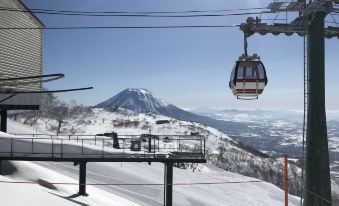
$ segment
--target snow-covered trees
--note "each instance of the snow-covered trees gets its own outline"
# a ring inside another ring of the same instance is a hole
[[[58,135],[63,133],[63,126],[68,125],[67,119],[73,116],[90,110],[90,108],[80,105],[74,101],[69,104],[58,100],[56,96],[51,93],[43,94],[42,103],[40,109],[35,111],[27,111],[16,113],[10,114],[10,117],[16,118],[22,118],[23,123],[27,124],[31,126],[35,126],[39,120],[43,118],[56,121],[56,124],[50,126],[49,130],[54,131]],[[67,130],[68,133],[73,133],[76,129],[73,127],[70,132]]]

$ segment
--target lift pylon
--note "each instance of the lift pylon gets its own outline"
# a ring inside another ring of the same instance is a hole
[[[239,27],[252,35],[256,33],[263,35],[270,33],[274,35],[285,34],[289,36],[296,33],[298,35],[307,37],[307,71],[305,79],[307,80],[307,112],[306,135],[306,156],[305,160],[306,164],[305,174],[304,199],[303,206],[331,206],[331,187],[328,144],[325,102],[325,38],[339,37],[339,28],[329,26],[325,28],[325,17],[332,12],[337,11],[333,5],[339,1],[323,0],[318,0],[306,2],[305,0],[300,0],[296,2],[275,1],[267,7],[273,12],[299,12],[299,16],[289,23],[278,23],[272,24],[262,23],[260,18],[248,18],[246,22]]]

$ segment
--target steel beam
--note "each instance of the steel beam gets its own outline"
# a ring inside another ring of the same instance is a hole
[[[308,28],[308,59],[309,81],[308,105],[307,112],[308,116],[307,119],[306,148],[305,193],[304,206],[331,206],[331,187],[329,161],[327,130],[326,120],[325,99],[325,39],[324,22],[326,14],[325,12],[316,12],[310,20]]]
[[[1,121],[0,125],[1,124],[0,128],[1,132],[5,132],[6,134],[7,130],[7,109],[1,109],[0,113],[1,117]]]
[[[167,162],[169,163],[164,163],[165,165],[164,185],[164,206],[172,206],[173,200],[173,163],[171,163]]]
[[[87,196],[86,189],[86,166],[87,162],[80,162],[79,165],[79,192],[78,194],[82,196]]]

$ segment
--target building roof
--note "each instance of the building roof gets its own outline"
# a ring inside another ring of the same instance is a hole
[[[23,0],[13,0],[18,3],[18,4],[21,8],[22,9],[26,11],[30,11],[28,12],[26,13],[31,16],[31,17],[40,28],[44,28],[45,26],[41,20],[21,1]]]

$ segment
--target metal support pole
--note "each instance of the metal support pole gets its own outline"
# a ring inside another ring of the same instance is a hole
[[[284,160],[284,183],[285,199],[285,206],[288,206],[288,193],[289,189],[288,182],[289,184],[288,173],[288,157],[289,156],[285,155]]]
[[[306,154],[305,187],[305,196],[303,206],[331,206],[331,187],[329,161],[327,130],[326,120],[325,99],[325,52],[324,29],[324,20],[327,13],[318,12],[311,16],[308,28],[308,57],[309,79],[309,88],[307,118]]]
[[[148,140],[148,152],[151,153],[152,151],[152,146],[151,137],[149,137]]]
[[[112,134],[113,144],[113,148],[118,149],[120,149],[119,141],[118,134],[114,132]]]
[[[79,165],[79,192],[78,194],[82,196],[88,196],[88,194],[86,194],[86,166],[87,162],[80,162]]]
[[[206,138],[204,136],[204,147],[203,158],[205,158],[206,154]]]
[[[13,157],[13,138],[11,138],[10,141],[11,150],[10,151],[11,155],[10,153],[11,157]]]
[[[164,187],[164,206],[172,206],[173,194],[173,164],[172,162],[163,163],[165,164]]]
[[[61,154],[60,155],[62,159],[63,157],[63,139],[61,139],[61,152],[60,150]]]
[[[52,139],[52,143],[51,147],[52,151],[51,150],[52,153],[52,157],[54,157],[54,139]]]
[[[7,110],[5,109],[1,109],[0,113],[1,117],[1,124],[0,128],[1,132],[5,132],[6,134],[7,130]]]
[[[34,139],[33,137],[31,143],[32,151],[31,149],[33,155],[34,153]]]
[[[179,144],[178,148],[178,152],[181,152],[181,145],[180,144],[181,136],[179,134],[179,140],[178,144]]]
[[[247,58],[248,54],[248,50],[247,52],[248,48],[248,43],[247,39],[247,35],[244,31],[244,53],[246,56]]]
[[[102,158],[104,158],[104,138],[102,141]]]
[[[148,141],[148,153],[151,153],[152,151],[152,147],[151,136],[149,136]],[[148,162],[148,165],[151,165],[151,162]]]

